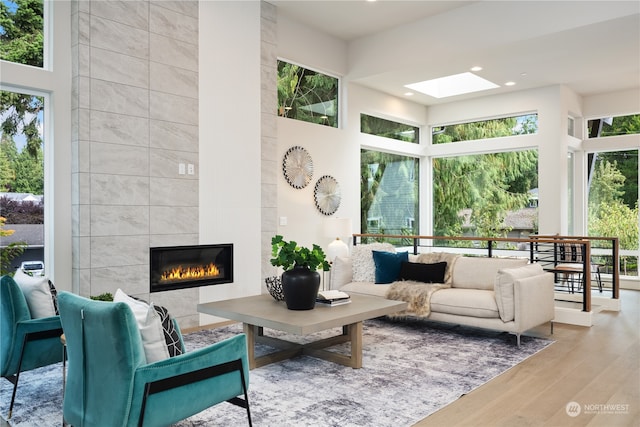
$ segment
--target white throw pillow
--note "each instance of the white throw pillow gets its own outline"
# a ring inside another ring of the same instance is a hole
[[[500,269],[497,274],[494,287],[496,302],[501,319],[505,322],[512,321],[515,317],[514,284],[518,279],[540,275],[545,272],[539,264],[535,263],[524,266],[515,268],[508,268]]]
[[[151,363],[157,361],[166,359],[170,357],[165,338],[161,320],[155,308],[142,301],[133,298],[129,296],[120,289],[117,289],[114,298],[114,302],[124,302],[130,307],[136,319],[141,335],[147,363]]]
[[[330,276],[330,289],[338,289],[348,283],[352,282],[353,277],[352,266],[351,258],[347,257],[342,257],[338,256],[335,259],[331,267]]]
[[[57,315],[53,297],[48,277],[44,276],[39,276],[35,277],[24,273],[22,269],[18,268],[13,278],[15,282],[19,285],[25,297],[32,318],[43,318]]]
[[[353,276],[352,278],[354,282],[375,282],[375,264],[373,258],[372,251],[378,251],[395,252],[395,248],[392,244],[386,243],[373,243],[369,244],[357,245],[353,247],[351,256],[352,260],[352,268]]]

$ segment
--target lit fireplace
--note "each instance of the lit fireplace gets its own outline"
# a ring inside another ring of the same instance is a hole
[[[150,248],[150,291],[154,292],[228,283],[233,282],[233,244],[218,244],[214,245],[206,245]]]

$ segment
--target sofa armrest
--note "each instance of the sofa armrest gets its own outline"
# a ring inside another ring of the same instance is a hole
[[[540,275],[519,279],[514,282],[515,321],[517,330],[521,332],[547,322],[553,320],[555,316],[554,287],[554,278],[552,273],[545,273]]]

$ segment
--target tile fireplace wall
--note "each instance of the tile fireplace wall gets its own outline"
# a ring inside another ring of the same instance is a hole
[[[73,290],[84,297],[122,289],[130,294],[167,307],[183,328],[198,325],[199,317],[195,307],[199,300],[198,288],[149,293],[149,247],[195,245],[199,243],[198,32],[198,1],[129,1],[117,2],[74,0],[72,4],[73,111],[72,148],[73,157],[72,186]],[[275,6],[262,2],[263,89],[264,99],[273,103],[262,105],[262,154],[264,171],[276,171],[275,114],[274,102],[276,77]],[[275,229],[276,207],[271,205],[277,191],[274,172],[264,172],[263,177],[263,253],[268,253],[268,239]],[[194,175],[179,173],[179,163],[195,165]],[[267,257],[262,272],[270,272]]]
[[[149,300],[149,247],[198,243],[198,2],[128,1],[124,2],[74,1],[72,9],[73,93],[73,230],[73,290],[85,296],[114,291],[118,288],[145,300]],[[170,299],[162,292],[153,298],[154,302],[165,306],[186,325],[197,322],[194,305],[198,297],[197,289],[173,291]],[[179,163],[194,164],[195,175],[179,174]]]

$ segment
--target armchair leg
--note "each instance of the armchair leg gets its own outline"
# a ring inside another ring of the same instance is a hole
[[[38,340],[50,338],[61,335],[63,333],[61,328],[57,329],[43,331],[31,333],[27,333],[24,337],[21,349],[20,350],[20,358],[19,360],[16,374],[5,377],[8,380],[14,384],[8,415],[9,420],[11,417],[16,395],[19,377],[22,367],[22,363],[25,349],[28,342]]]
[[[10,376],[5,377],[8,381],[12,383],[14,387],[13,388],[11,400],[7,418],[7,420],[11,419],[12,415],[12,412],[15,400],[17,389],[18,382],[19,378],[19,371],[18,373]]]

